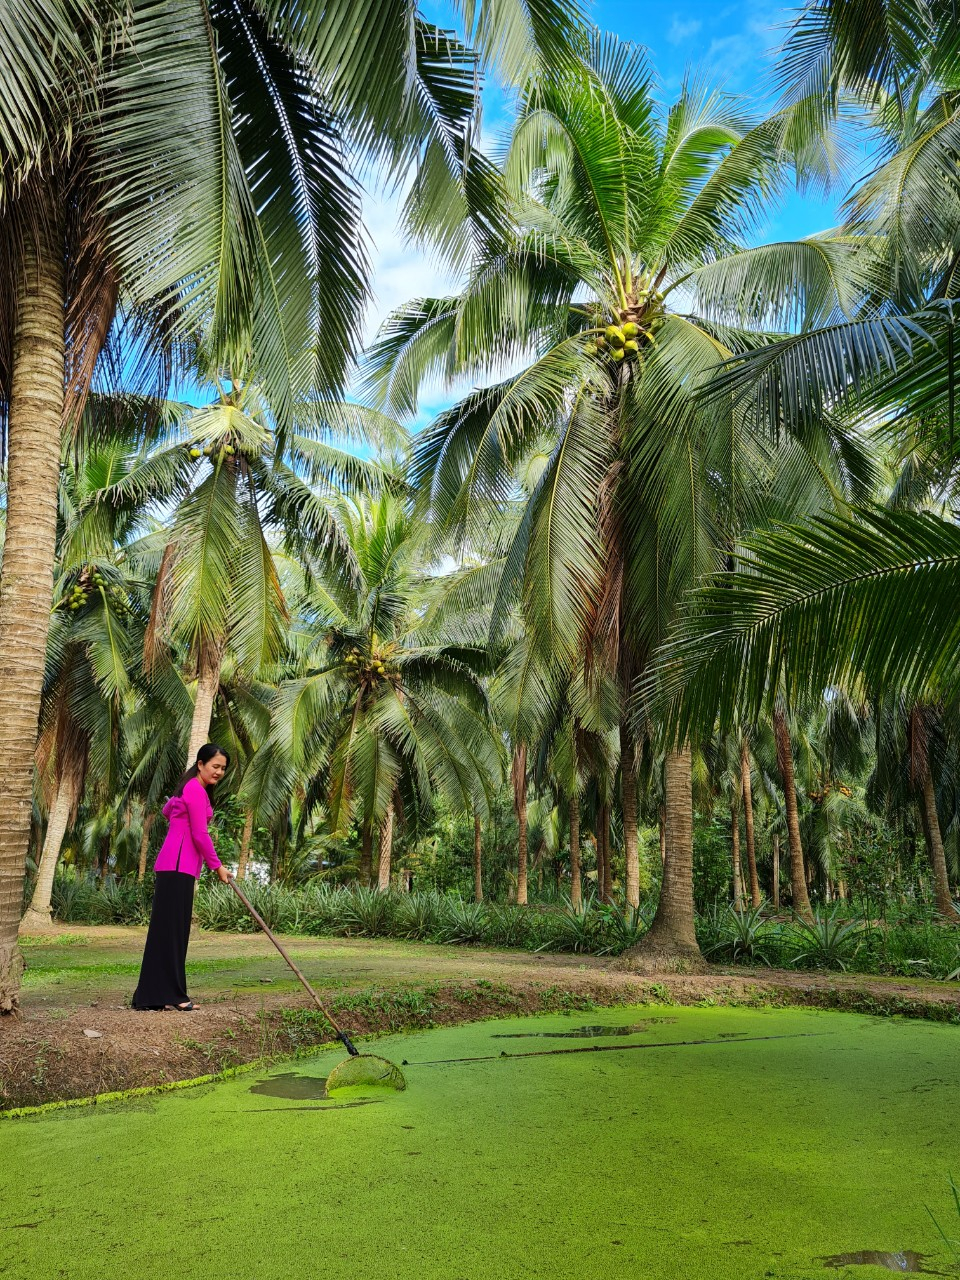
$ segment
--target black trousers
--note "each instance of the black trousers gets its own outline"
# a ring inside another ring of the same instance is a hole
[[[134,1009],[158,1009],[188,1001],[185,968],[196,880],[193,876],[175,871],[156,873],[151,915],[138,984],[132,1000]]]

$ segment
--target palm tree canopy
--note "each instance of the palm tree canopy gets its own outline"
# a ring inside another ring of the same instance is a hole
[[[323,776],[332,830],[343,833],[354,819],[369,823],[382,819],[399,785],[424,799],[435,788],[443,792],[456,811],[485,806],[487,790],[500,771],[500,752],[489,722],[482,676],[487,666],[486,651],[458,629],[455,617],[427,610],[430,576],[423,528],[401,498],[386,493],[358,504],[341,504],[339,514],[355,575],[352,581],[325,571],[321,563],[311,564],[295,609],[293,643],[300,657],[279,688],[275,702],[272,736],[275,758],[303,777]]]
[[[504,166],[506,193],[515,223],[508,239],[480,255],[460,296],[415,301],[389,318],[367,366],[370,395],[401,413],[414,412],[421,383],[438,375],[450,381],[522,363],[523,369],[467,396],[418,436],[412,471],[439,530],[458,541],[484,540],[491,512],[515,496],[518,467],[547,440],[548,455],[506,554],[495,618],[502,620],[520,592],[525,623],[544,651],[563,664],[583,646],[618,649],[627,632],[638,662],[658,642],[679,593],[717,561],[718,531],[760,521],[768,510],[819,501],[831,485],[838,496],[869,469],[829,424],[781,442],[772,433],[752,432],[746,416],[704,401],[696,392],[732,355],[760,347],[792,326],[803,330],[858,309],[867,283],[848,240],[823,236],[795,244],[747,247],[758,213],[787,180],[784,158],[789,116],[753,122],[737,101],[692,79],[669,110],[657,105],[653,75],[641,50],[598,34],[581,64],[526,87]],[[621,348],[607,347],[607,327],[622,325]]]
[[[960,677],[960,611],[955,607],[960,576],[960,529],[928,513],[874,509],[857,513],[857,519],[822,519],[748,540],[738,573],[721,575],[695,592],[679,628],[662,649],[649,682],[650,691],[659,682],[660,699],[672,707],[670,718],[679,733],[710,731],[715,721],[728,728],[737,715],[758,720],[784,691],[793,703],[818,698],[831,687],[916,700],[924,696],[955,697]]]

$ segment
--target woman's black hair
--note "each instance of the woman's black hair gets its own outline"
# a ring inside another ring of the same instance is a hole
[[[230,760],[229,753],[216,743],[208,742],[199,748],[195,762],[181,777],[172,795],[181,797],[185,786],[189,780],[198,777],[198,765],[202,763],[206,764],[216,756],[223,755],[229,768]]]

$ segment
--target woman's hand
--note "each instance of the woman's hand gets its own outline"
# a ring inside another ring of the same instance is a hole
[[[232,877],[229,871],[225,866],[221,865],[216,870],[217,876],[221,882],[228,883],[231,881]]]

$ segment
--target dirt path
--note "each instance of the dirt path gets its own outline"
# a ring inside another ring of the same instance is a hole
[[[7,1108],[188,1079],[252,1061],[289,1055],[330,1039],[326,1026],[267,941],[258,935],[199,934],[191,943],[188,971],[197,1008],[190,1014],[132,1012],[127,1005],[138,970],[144,931],[130,928],[68,926],[25,944],[28,967],[20,1016],[0,1020],[0,1107]],[[960,985],[845,975],[721,968],[702,976],[662,975],[658,980],[612,971],[603,959],[441,946],[385,940],[286,938],[288,949],[352,1032],[360,1034],[531,1012],[652,1001],[682,1003],[783,1002],[960,1021]]]

